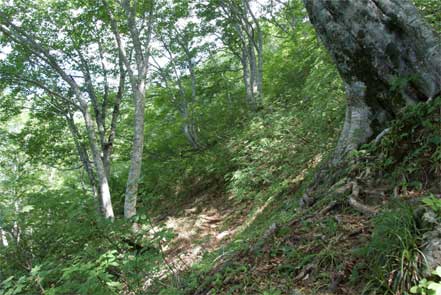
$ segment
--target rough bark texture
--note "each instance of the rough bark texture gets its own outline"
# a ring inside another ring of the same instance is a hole
[[[346,85],[347,95],[347,107],[345,123],[334,157],[334,164],[338,163],[347,152],[357,147],[382,131],[386,121],[394,117],[404,106],[417,102],[429,100],[441,92],[441,52],[440,41],[431,28],[424,21],[412,3],[408,0],[304,0],[310,19],[316,30],[319,37],[330,53]]]
[[[412,3],[408,0],[304,0],[310,19],[316,30],[319,37],[327,48],[333,58],[346,87],[347,95],[347,107],[345,121],[332,164],[339,164],[346,153],[382,133],[385,128],[385,122],[394,117],[406,105],[429,100],[441,93],[441,42],[430,27],[426,24]],[[441,232],[438,228],[425,234],[425,246],[423,250],[429,270],[440,264],[441,258]]]

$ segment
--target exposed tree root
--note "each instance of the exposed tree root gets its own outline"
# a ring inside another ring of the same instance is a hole
[[[364,214],[369,216],[373,216],[377,214],[378,212],[378,210],[374,208],[361,203],[361,202],[354,197],[352,196],[350,196],[348,200],[350,206],[356,210]]]

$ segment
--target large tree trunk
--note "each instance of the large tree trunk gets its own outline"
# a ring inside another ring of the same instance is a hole
[[[304,0],[310,19],[316,30],[319,37],[330,53],[346,86],[347,96],[347,109],[344,127],[337,146],[333,163],[338,164],[347,152],[366,142],[385,128],[385,123],[396,115],[404,106],[421,101],[426,101],[441,93],[441,52],[440,41],[433,31],[424,21],[410,0]],[[398,85],[402,85],[398,90],[390,91]]]

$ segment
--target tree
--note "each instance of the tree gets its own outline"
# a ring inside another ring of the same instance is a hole
[[[334,165],[339,163],[347,152],[356,148],[380,133],[385,127],[386,122],[394,117],[406,105],[430,100],[441,93],[441,55],[440,40],[422,18],[410,0],[356,0],[352,1],[304,0],[310,19],[318,35],[330,53],[345,84],[347,96],[347,106],[344,126],[338,142],[333,161]]]
[[[204,146],[199,137],[197,124],[195,118],[194,110],[195,106],[199,101],[197,69],[200,63],[210,55],[211,42],[206,40],[207,32],[203,29],[201,25],[194,21],[194,17],[188,3],[177,3],[166,3],[160,13],[162,17],[155,29],[155,36],[158,40],[160,45],[158,49],[152,65],[155,67],[159,80],[170,94],[172,103],[176,108],[182,119],[182,130],[187,140],[194,150],[199,150]],[[165,61],[165,65],[160,64]]]
[[[118,24],[115,14],[116,8],[104,0],[103,2],[110,20],[110,24],[116,41],[118,50],[128,74],[135,107],[134,130],[134,134],[129,171],[126,188],[124,210],[124,217],[128,219],[136,215],[136,209],[138,186],[140,180],[144,142],[145,93],[150,54],[150,44],[154,22],[156,15],[154,14],[155,6],[155,1],[148,1],[140,3],[136,0],[132,1],[126,0],[121,1],[117,6],[121,8],[125,15],[122,24]],[[124,25],[128,30],[127,38],[131,42],[129,50],[123,42],[121,25]],[[130,55],[133,50],[135,61],[134,66],[128,53],[129,51]]]
[[[203,7],[199,13],[208,22],[215,20],[216,25],[220,40],[228,49],[240,62],[243,74],[242,78],[246,93],[245,98],[250,110],[255,111],[261,107],[263,98],[263,31],[260,18],[252,5],[258,3],[247,0],[218,0],[216,1],[209,1],[209,5]]]
[[[123,88],[124,80],[123,71],[119,68],[120,81],[118,93],[114,102],[111,126],[108,139],[105,138],[106,131],[105,118],[109,100],[110,90],[104,58],[112,58],[111,54],[102,52],[108,45],[107,41],[103,41],[105,30],[95,27],[97,20],[93,14],[81,7],[81,3],[74,2],[64,3],[60,2],[50,3],[46,5],[29,5],[20,1],[16,1],[7,6],[0,13],[0,31],[10,44],[14,51],[12,64],[19,59],[20,70],[15,70],[6,64],[7,71],[1,73],[10,82],[10,86],[15,85],[20,89],[35,89],[35,97],[44,97],[45,102],[51,107],[56,109],[58,114],[65,117],[72,135],[76,143],[79,156],[90,178],[90,182],[94,188],[96,174],[99,207],[103,215],[110,220],[114,218],[108,179],[110,170],[109,163]],[[73,121],[74,112],[80,112],[83,118],[88,140],[89,150],[81,143],[79,133]],[[102,59],[95,59],[87,52],[92,46],[96,47]],[[88,151],[92,154],[94,173],[89,163]],[[104,77],[104,83],[98,83],[99,77]],[[97,93],[97,88],[104,88],[103,92]],[[95,118],[90,111],[91,104],[95,114]],[[77,18],[71,15],[77,13]],[[102,97],[100,104],[98,96]],[[57,11],[56,15],[50,12]]]
[[[135,214],[137,188],[140,176],[144,138],[144,121],[145,93],[150,51],[149,47],[154,15],[152,2],[140,4],[136,1],[104,2],[104,7],[95,7],[89,3],[56,1],[46,4],[30,4],[17,0],[0,14],[0,30],[14,46],[14,50],[22,53],[26,70],[32,74],[27,76],[27,71],[16,71],[10,68],[5,75],[11,83],[21,87],[37,89],[37,96],[44,92],[45,103],[55,108],[58,115],[64,117],[75,144],[80,159],[93,187],[97,178],[95,190],[99,196],[100,207],[105,217],[113,219],[114,215],[111,202],[109,183],[111,160],[121,102],[125,92],[125,77],[128,76],[131,93],[134,99],[134,136],[126,191],[125,216],[129,218]],[[88,148],[80,140],[82,134],[74,120],[75,114],[79,111],[83,115],[85,128],[88,135]],[[93,168],[89,163],[89,152],[93,159]],[[25,20],[26,12],[34,16]],[[113,107],[109,113],[110,103]]]

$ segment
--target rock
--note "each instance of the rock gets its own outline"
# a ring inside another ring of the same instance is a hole
[[[416,217],[419,223],[419,227],[427,230],[423,235],[423,243],[422,252],[424,256],[426,263],[427,268],[423,271],[425,276],[430,276],[432,271],[436,269],[437,266],[441,265],[441,226],[439,223],[437,214],[432,210],[425,207],[419,207],[416,211],[417,216]]]
[[[427,263],[427,268],[425,271],[425,275],[428,276],[436,269],[436,267],[441,265],[441,228],[438,228],[437,231],[438,236],[436,237],[433,236],[428,239],[424,248],[423,249],[423,253],[425,257],[425,259]]]
[[[312,205],[314,202],[315,201],[314,198],[307,193],[304,193],[304,194],[300,200],[299,203],[300,208],[306,208]]]
[[[431,210],[426,210],[426,211],[423,215],[421,219],[422,219],[423,224],[432,225],[432,226],[438,224],[437,217],[436,213]]]

